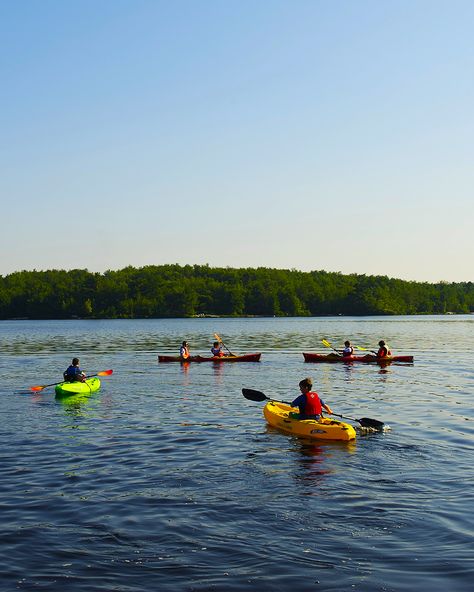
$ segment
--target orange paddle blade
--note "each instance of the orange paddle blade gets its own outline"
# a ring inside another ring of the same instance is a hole
[[[44,389],[46,387],[44,386],[34,386],[30,387],[30,390],[34,392],[40,391]]]
[[[104,376],[111,375],[113,372],[113,370],[111,369],[103,371],[97,373],[98,376]]]

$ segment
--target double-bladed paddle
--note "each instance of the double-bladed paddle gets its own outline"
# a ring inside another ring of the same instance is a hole
[[[322,340],[323,345],[331,349],[335,352],[340,356],[342,356],[341,352],[336,349],[325,339]]]
[[[215,339],[221,343],[225,348],[231,356],[234,356],[236,354],[233,354],[225,344],[217,333],[214,334]]]
[[[30,391],[37,392],[41,391],[46,388],[50,386],[55,386],[64,382],[64,380],[62,380],[62,381],[45,385],[41,385],[33,386],[30,387]],[[110,369],[106,370],[98,372],[98,373],[87,376],[86,378],[90,378],[96,376],[107,376],[112,374],[114,370]]]
[[[257,390],[246,388],[242,388],[242,393],[245,398],[252,401],[259,402],[266,400],[283,403],[287,405],[291,405],[291,403],[286,401],[276,400],[266,396],[263,392]]]
[[[322,344],[331,349],[340,355],[342,355],[339,350],[336,350],[326,339],[322,339]],[[362,351],[367,351],[372,353],[376,355],[376,352],[372,350],[359,346],[351,346],[355,349]]]
[[[378,431],[383,431],[384,426],[384,422],[377,420],[369,418],[365,418],[357,419],[334,413],[331,414],[342,418],[357,422],[363,427],[370,428],[374,429]],[[284,401],[276,400],[266,396],[263,392],[259,391],[253,389],[243,388],[242,393],[245,398],[252,401],[261,402],[265,400],[273,401],[290,405],[292,404]]]

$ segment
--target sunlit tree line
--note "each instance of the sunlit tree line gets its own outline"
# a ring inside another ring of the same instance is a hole
[[[21,271],[0,277],[0,319],[31,318],[40,319],[63,318],[138,318],[189,317],[201,315],[232,316],[287,316],[424,314],[467,313],[474,312],[474,286],[473,282],[432,284],[394,279],[384,276],[346,275],[321,271],[306,272],[264,268],[213,268],[206,265],[162,265],[136,268],[130,266],[120,270],[95,273],[78,269],[73,270]]]

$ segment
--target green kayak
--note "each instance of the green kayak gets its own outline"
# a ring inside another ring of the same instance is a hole
[[[99,390],[101,384],[99,378],[95,377],[87,378],[84,382],[63,382],[57,385],[55,388],[56,397],[64,397],[68,396],[81,394],[86,395],[90,394]]]

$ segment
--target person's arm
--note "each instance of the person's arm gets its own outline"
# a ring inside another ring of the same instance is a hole
[[[297,407],[301,410],[302,409],[304,409],[304,404],[306,400],[306,399],[305,395],[301,395],[294,399],[294,400],[291,404],[292,407]]]
[[[331,414],[333,413],[329,406],[321,399],[320,400],[321,404],[323,408],[324,409],[328,412],[327,413]]]

